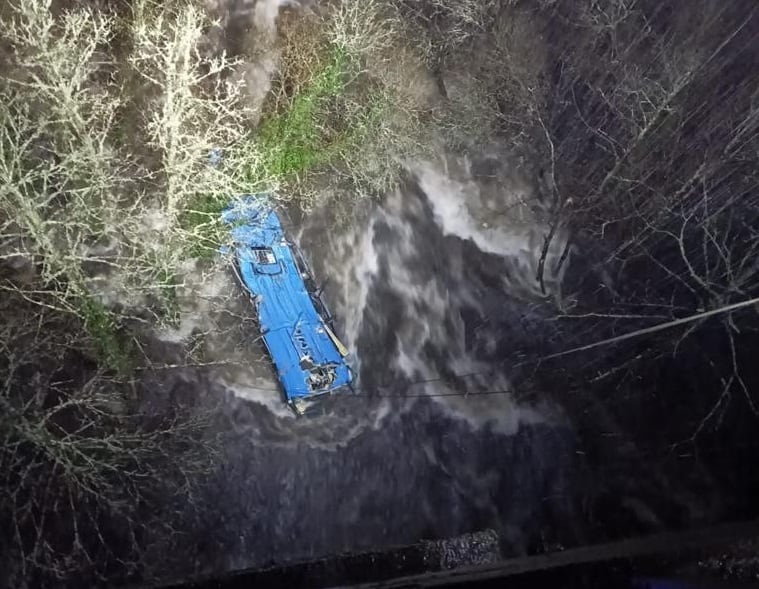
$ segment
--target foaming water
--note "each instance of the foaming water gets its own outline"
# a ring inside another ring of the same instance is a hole
[[[359,391],[357,396],[339,395],[325,404],[322,417],[298,421],[284,403],[276,379],[262,345],[250,302],[227,270],[217,268],[202,275],[189,269],[179,290],[180,310],[176,327],[164,328],[157,336],[166,343],[188,343],[202,333],[205,356],[209,362],[223,364],[213,371],[217,383],[241,402],[257,404],[256,415],[267,422],[266,428],[250,427],[250,436],[258,441],[340,448],[368,429],[377,429],[398,412],[415,411],[415,399],[426,395],[454,418],[463,419],[473,428],[488,427],[504,435],[513,435],[520,427],[555,420],[556,411],[520,402],[512,390],[503,351],[531,333],[502,332],[502,325],[513,325],[519,297],[536,294],[539,289],[535,273],[546,228],[528,185],[494,166],[484,181],[475,174],[476,161],[460,158],[442,158],[438,161],[411,164],[412,178],[404,188],[387,195],[381,202],[368,203],[353,225],[324,233],[331,220],[327,211],[317,211],[295,232],[324,289],[324,296],[335,315],[338,331],[350,351]],[[565,246],[566,235],[559,234],[548,251],[546,285],[560,286],[561,276],[550,272]],[[505,158],[497,159],[490,154],[485,159],[508,168]]]
[[[190,264],[179,275],[176,322],[161,327],[151,344],[167,361],[150,373],[155,397],[169,403],[176,392],[196,391],[220,406],[218,425],[223,450],[208,487],[196,534],[204,567],[229,570],[455,536],[482,529],[495,529],[507,551],[522,554],[554,517],[572,521],[573,508],[561,493],[573,476],[574,436],[553,407],[523,401],[511,387],[509,369],[511,354],[540,337],[539,318],[523,301],[540,299],[535,270],[545,228],[545,214],[530,184],[515,177],[507,153],[494,149],[472,159],[449,157],[409,165],[408,181],[398,191],[364,203],[349,225],[334,224],[330,209],[313,211],[292,232],[312,266],[358,375],[358,394],[325,398],[321,415],[298,420],[287,407],[263,345],[250,300],[235,280],[226,259],[210,269]],[[208,0],[221,23],[218,39],[222,47],[237,38],[240,46],[254,45],[255,62],[243,64],[238,74],[247,84],[251,109],[259,113],[277,67],[276,24],[281,8],[296,3],[280,0]],[[559,296],[562,274],[552,269],[566,238],[560,231],[549,253],[545,284],[551,296]],[[162,218],[149,220],[149,225],[161,228]]]
[[[395,413],[391,403],[387,401],[367,400],[345,395],[322,399],[319,412],[306,418],[297,418],[284,402],[281,392],[277,389],[276,382],[251,375],[249,371],[241,369],[232,371],[227,370],[215,381],[230,395],[225,404],[225,409],[235,427],[236,432],[255,444],[265,444],[270,447],[297,448],[308,448],[329,451],[336,451],[347,446],[368,430],[379,430],[385,421]]]
[[[272,36],[276,36],[276,22],[281,8],[290,7],[299,7],[302,3],[298,0],[258,0],[255,4],[253,15],[253,22],[259,32]]]
[[[498,328],[511,320],[508,296],[515,307],[518,299],[541,294],[536,272],[547,225],[534,193],[526,182],[513,177],[505,157],[497,158],[491,153],[486,155],[492,174],[484,180],[475,176],[474,166],[483,164],[459,157],[411,164],[412,179],[405,186],[374,205],[354,226],[331,233],[326,239],[314,237],[323,233],[326,218],[317,214],[308,221],[301,232],[301,242],[316,263],[318,273],[331,283],[326,290],[360,376],[360,387],[365,395],[415,398],[427,395],[453,416],[464,419],[473,427],[491,427],[508,436],[524,425],[543,422],[546,411],[516,401],[502,363],[496,365],[481,356],[497,356],[505,338]],[[547,254],[545,283],[549,294],[559,296],[561,276],[553,270],[566,245],[566,237],[560,230]],[[413,411],[413,403],[403,406]]]
[[[435,220],[446,235],[452,235],[474,242],[481,251],[498,255],[509,261],[513,271],[503,278],[506,291],[525,293],[531,296],[543,295],[537,275],[545,237],[550,230],[546,211],[532,188],[523,180],[514,176],[494,175],[485,182],[475,176],[471,159],[446,157],[437,161],[417,164],[412,168],[432,207]],[[563,278],[569,259],[559,264],[567,244],[567,232],[560,227],[549,245],[546,256],[544,281],[547,295],[560,297]],[[485,162],[497,162],[492,156],[484,158]]]
[[[483,209],[513,195],[475,177],[471,163],[416,164],[406,185],[377,202],[367,202],[350,226],[332,224],[328,210],[313,211],[293,233],[311,264],[358,371],[358,394],[334,395],[323,400],[320,415],[297,420],[285,406],[259,340],[249,301],[236,286],[217,293],[212,312],[203,326],[214,325],[221,335],[206,335],[206,349],[225,365],[213,368],[208,378],[222,402],[227,447],[213,483],[226,500],[212,512],[218,520],[206,523],[228,548],[220,558],[228,569],[408,543],[494,528],[511,552],[520,552],[542,530],[545,518],[560,514],[570,520],[572,507],[555,489],[564,488],[571,476],[574,438],[560,414],[548,405],[525,402],[510,388],[508,355],[537,336],[525,322],[525,298],[535,251],[529,246],[530,231],[511,223],[505,213],[492,231],[477,224]]]

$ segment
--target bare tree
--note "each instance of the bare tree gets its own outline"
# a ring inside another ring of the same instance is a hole
[[[137,361],[138,331],[125,329],[129,323],[159,325],[167,312],[163,294],[177,286],[175,276],[199,228],[182,224],[177,208],[186,208],[198,189],[221,193],[234,184],[233,176],[207,165],[207,149],[244,134],[244,110],[234,111],[236,86],[224,83],[232,63],[224,58],[208,58],[200,52],[204,15],[190,5],[160,9],[143,2],[124,23],[134,42],[131,62],[121,62],[113,50],[117,14],[80,3],[55,12],[51,2],[18,1],[3,7],[3,74],[0,84],[0,280],[2,311],[0,326],[0,439],[2,544],[12,556],[4,570],[13,586],[42,586],[77,579],[81,582],[116,581],[147,574],[142,551],[153,537],[173,534],[171,518],[160,518],[162,508],[177,494],[192,502],[192,493],[212,464],[214,441],[206,429],[212,415],[206,410],[183,406],[150,408],[132,371]],[[144,120],[130,115],[122,96],[129,85],[143,87]],[[159,96],[174,95],[175,103],[162,102]],[[234,168],[234,152],[227,159]]]
[[[65,581],[72,577],[104,580],[109,571],[123,579],[146,574],[141,565],[144,544],[172,522],[160,520],[161,505],[176,493],[191,502],[194,488],[211,466],[214,453],[212,439],[205,434],[210,414],[177,407],[166,413],[144,414],[129,385],[107,376],[78,352],[82,331],[64,314],[51,310],[39,311],[39,307],[14,296],[3,298],[3,321],[0,327],[0,372],[2,376],[0,435],[0,463],[2,467],[0,506],[4,543],[13,555],[14,566],[8,569],[14,586],[39,586],[52,580]]]
[[[756,4],[739,2],[728,5],[703,0],[696,3],[608,0],[557,4],[545,15],[553,27],[564,28],[555,55],[556,64],[542,109],[537,111],[555,168],[555,186],[562,199],[555,207],[556,223],[571,227],[585,254],[596,261],[577,281],[584,294],[576,297],[577,305],[560,319],[580,328],[573,334],[597,340],[751,299],[759,293],[758,250],[759,193],[756,137],[757,81],[750,65],[756,58],[755,36],[759,20]],[[707,319],[652,339],[648,351],[622,343],[604,356],[588,359],[595,374],[591,380],[608,386],[647,367],[666,365],[668,357],[687,366],[697,362],[715,388],[693,407],[703,412],[690,431],[695,435],[716,424],[731,398],[743,404],[756,417],[757,400],[748,380],[745,359],[756,322],[744,311],[728,314],[721,320]],[[719,355],[706,352],[711,342],[722,342]]]

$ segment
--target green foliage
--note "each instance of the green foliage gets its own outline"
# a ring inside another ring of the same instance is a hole
[[[372,130],[376,130],[382,114],[388,104],[377,86],[361,78],[358,72],[358,58],[339,45],[330,43],[325,51],[327,55],[324,64],[292,99],[286,108],[266,119],[255,136],[255,145],[261,156],[250,170],[249,181],[258,184],[268,179],[278,183],[290,180],[294,177],[299,179],[325,165],[338,163],[348,158],[350,153],[361,149],[362,145],[370,139]]]
[[[302,177],[317,167],[328,163],[341,153],[350,143],[350,133],[339,133],[329,127],[330,105],[338,101],[345,89],[350,63],[347,53],[336,47],[331,49],[325,63],[306,84],[303,90],[294,96],[285,108],[268,116],[259,129],[250,135],[242,149],[242,177],[239,184],[249,187],[249,192],[269,190],[293,177]],[[231,195],[206,193],[197,195],[180,216],[180,225],[195,238],[187,242],[185,253],[189,257],[205,259],[214,257],[224,238],[224,230],[219,218]]]
[[[113,313],[106,308],[102,303],[89,296],[82,296],[79,301],[79,311],[83,319],[85,329],[94,342],[96,354],[103,365],[121,375],[128,375],[134,364],[133,351],[118,329]]]
[[[224,239],[224,230],[220,219],[223,208],[228,204],[229,196],[225,195],[202,194],[197,196],[193,203],[180,216],[179,221],[182,228],[192,238],[184,240],[185,249],[182,253],[185,257],[203,259],[211,259],[217,254],[218,250]]]
[[[257,145],[262,155],[261,163],[251,171],[252,181],[262,178],[286,178],[292,175],[300,175],[332,159],[345,142],[345,138],[334,132],[328,124],[329,105],[339,99],[345,89],[350,63],[348,56],[340,48],[332,47],[326,64],[305,89],[293,98],[291,105],[286,111],[275,115],[264,122],[256,138]]]
[[[327,44],[323,51],[326,55],[321,65],[283,107],[267,116],[259,128],[252,133],[242,151],[243,171],[239,184],[248,187],[249,192],[267,191],[284,185],[296,191],[296,184],[305,184],[328,167],[332,169],[345,164],[366,151],[365,147],[376,135],[391,104],[380,85],[360,78],[358,58],[338,44]],[[229,194],[200,194],[180,217],[181,225],[197,239],[187,244],[186,255],[203,259],[214,257],[224,238],[224,229],[218,218],[229,200]]]
[[[156,279],[157,279],[159,308],[160,316],[162,321],[170,325],[176,325],[179,317],[180,308],[177,290],[179,280],[176,274],[165,268],[160,268],[157,273]]]

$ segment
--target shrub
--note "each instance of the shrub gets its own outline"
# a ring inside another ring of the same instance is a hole
[[[391,54],[402,49],[402,29],[396,14],[383,3],[345,0],[331,6],[321,15],[284,18],[282,26],[282,63],[268,106],[268,113],[254,139],[262,158],[251,169],[250,179],[257,182],[264,178],[277,178],[285,193],[306,209],[316,205],[320,193],[344,198],[331,204],[349,207],[357,200],[391,189],[398,182],[402,160],[420,151],[420,109],[399,91],[390,75]]]

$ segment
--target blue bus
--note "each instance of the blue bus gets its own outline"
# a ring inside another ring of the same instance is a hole
[[[336,335],[327,309],[315,291],[306,286],[313,281],[306,265],[296,246],[286,238],[279,216],[271,206],[267,194],[246,196],[235,199],[222,213],[222,220],[229,225],[233,244],[231,250],[234,255],[234,271],[242,286],[250,295],[256,310],[263,340],[274,365],[287,402],[297,415],[302,415],[314,405],[310,402],[320,396],[337,391],[352,390],[353,375],[346,359],[348,352]]]

